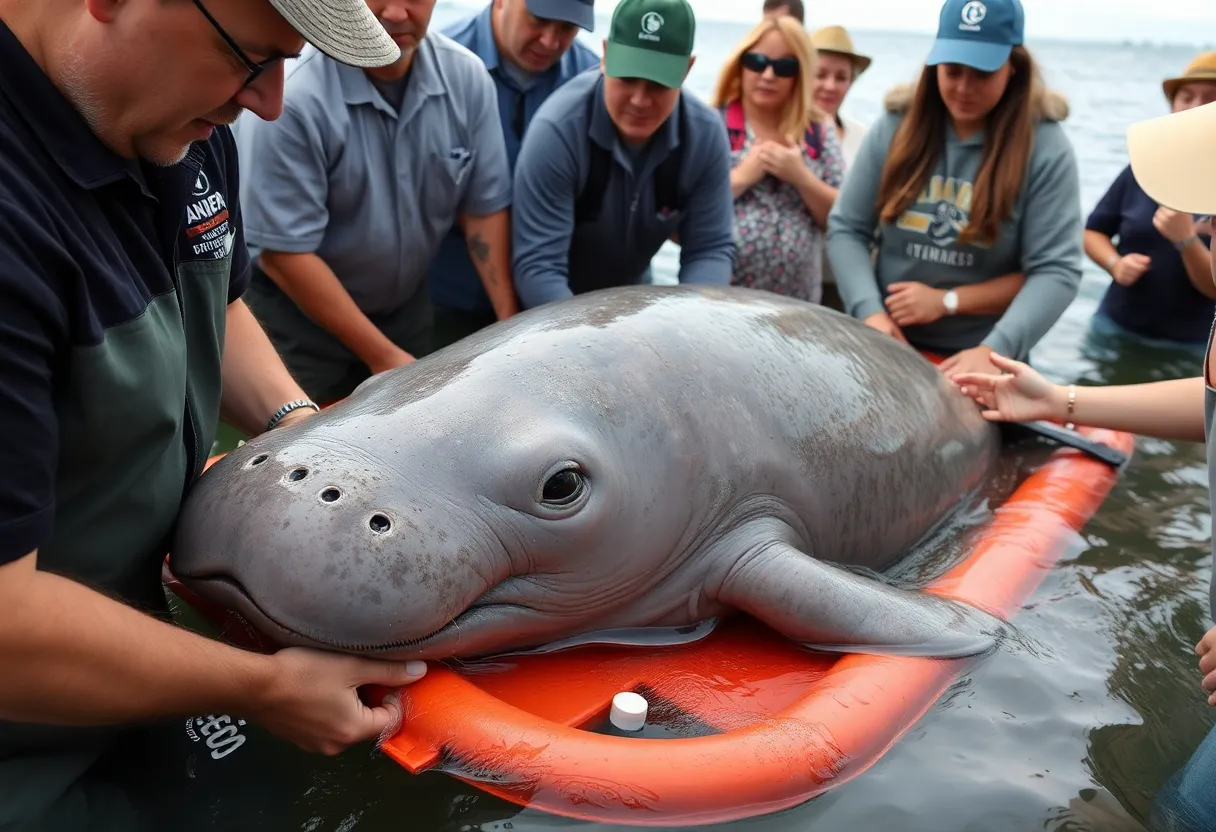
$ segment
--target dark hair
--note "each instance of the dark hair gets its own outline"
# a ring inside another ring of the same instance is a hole
[[[783,8],[787,9],[789,15],[794,17],[801,23],[805,24],[805,12],[802,0],[764,0],[762,13],[766,13]]]

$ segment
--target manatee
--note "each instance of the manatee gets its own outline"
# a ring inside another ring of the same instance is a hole
[[[242,616],[277,644],[310,646],[376,657],[438,659],[487,657],[609,629],[687,626],[741,611],[786,637],[812,648],[959,657],[988,652],[1002,637],[1002,621],[958,601],[895,585],[881,576],[951,519],[991,475],[1000,452],[999,431],[930,362],[905,345],[825,307],[741,287],[631,286],[597,291],[527,311],[409,365],[370,378],[347,399],[309,419],[256,437],[215,464],[189,491],[177,527],[169,567],[189,590]]]

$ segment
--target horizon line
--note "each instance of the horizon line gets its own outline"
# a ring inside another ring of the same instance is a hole
[[[1163,49],[1180,48],[1208,50],[1216,49],[1216,43],[1210,40],[1183,41],[1151,38],[1138,38],[1133,35],[1080,35],[1067,36],[1047,34],[1037,35],[1027,32],[1027,45],[1033,48],[1033,42],[1067,44],[1071,43],[1102,44],[1120,46],[1150,47]],[[849,33],[862,33],[873,35],[920,37],[932,38],[936,31],[934,27],[923,28],[887,29],[875,27],[849,25]],[[746,25],[751,19],[715,16],[707,16],[699,19],[708,22]],[[450,0],[446,5],[472,9],[484,8],[487,0]],[[595,14],[597,20],[609,21],[612,14],[596,9]],[[580,32],[579,37],[596,37],[597,33]]]

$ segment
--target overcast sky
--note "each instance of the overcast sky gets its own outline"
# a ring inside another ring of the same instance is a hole
[[[1211,0],[1023,0],[1028,38],[1043,37],[1091,40],[1130,40],[1203,45],[1216,42],[1216,3]],[[942,0],[804,0],[808,13],[808,28],[833,23],[855,28],[929,32],[935,30]],[[698,16],[733,20],[754,20],[762,6],[762,0],[690,0]],[[616,0],[596,0],[596,12],[609,15],[616,4]]]

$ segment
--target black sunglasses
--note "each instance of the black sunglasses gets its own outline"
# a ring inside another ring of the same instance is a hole
[[[755,73],[762,74],[771,66],[775,76],[785,78],[795,77],[798,73],[800,65],[798,58],[792,57],[774,59],[762,54],[754,52],[747,52],[742,56],[741,63],[744,68]]]
[[[251,84],[265,71],[283,59],[280,55],[273,57],[259,63],[251,60],[234,40],[220,25],[199,0],[193,0],[194,4],[206,18],[249,71],[249,75],[245,80],[243,86],[247,87]]]

